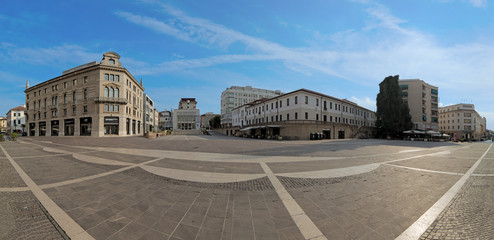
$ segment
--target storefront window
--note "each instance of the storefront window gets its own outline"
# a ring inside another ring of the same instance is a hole
[[[88,118],[81,118],[80,121],[80,135],[83,136],[89,136],[91,135],[92,125],[92,120],[89,116]]]

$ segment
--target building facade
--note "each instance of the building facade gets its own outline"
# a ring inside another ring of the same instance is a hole
[[[373,135],[375,124],[375,113],[356,104],[348,100],[336,98],[306,89],[301,89],[272,98],[266,99],[261,99],[235,108],[232,113],[233,119],[232,125],[239,128],[233,135],[246,135],[250,136],[254,135],[260,138],[269,138],[280,136],[286,139],[309,139],[311,133],[322,133],[325,139],[363,138],[367,138]]]
[[[155,126],[158,122],[155,122],[155,112],[154,103],[152,99],[148,95],[144,93],[143,96],[144,101],[143,102],[143,110],[144,112],[143,117],[144,129],[144,133],[156,131],[157,130]]]
[[[212,112],[207,112],[209,113],[202,114],[200,117],[200,125],[201,129],[211,129],[210,120],[216,116],[218,114],[216,114]]]
[[[7,132],[7,118],[5,117],[0,117],[0,133],[3,133]]]
[[[113,52],[105,52],[101,62],[92,62],[64,71],[62,75],[46,81],[31,87],[27,86],[26,91],[27,125],[29,136],[91,136],[98,137],[115,135],[113,136],[143,135],[143,86],[119,63],[120,55]]]
[[[23,105],[10,109],[9,112],[5,115],[7,115],[6,120],[7,125],[6,128],[6,132],[16,132],[21,133],[25,132],[26,128],[26,122],[25,113],[26,109],[25,105]]]
[[[439,129],[440,131],[449,135],[453,138],[456,137],[457,140],[466,140],[470,139],[479,140],[486,138],[488,138],[489,133],[486,127],[486,118],[481,117],[475,109],[475,106],[472,104],[457,104],[452,106],[441,107],[439,110]]]
[[[243,87],[239,86],[233,86],[223,91],[221,97],[221,125],[232,125],[232,110],[235,108],[254,101],[263,98],[271,98],[282,94],[279,90],[275,90],[275,91],[263,89],[254,88],[250,86]]]
[[[163,111],[159,113],[159,129],[162,130],[169,130],[173,129],[172,112],[170,111]]]
[[[197,109],[197,103],[195,98],[182,98],[179,103],[179,107],[173,111],[173,130],[200,130],[200,123],[199,119],[200,113],[199,109]]]
[[[402,90],[402,97],[404,102],[408,104],[415,130],[429,130],[438,131],[438,101],[439,103],[438,87],[433,86],[419,79],[400,79],[399,84]]]

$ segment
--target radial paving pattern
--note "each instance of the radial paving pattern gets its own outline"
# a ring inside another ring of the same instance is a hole
[[[437,236],[472,236],[485,237],[483,227],[492,227],[489,221],[476,224],[466,224],[476,214],[487,218],[489,214],[488,206],[478,201],[474,205],[484,209],[476,212],[466,203],[491,196],[494,188],[490,183],[494,178],[492,149],[481,159],[490,144],[418,143],[414,142],[370,140],[277,142],[273,141],[241,140],[236,138],[191,136],[187,137],[171,136],[154,140],[139,138],[26,138],[21,141],[0,143],[4,151],[0,152],[0,198],[8,200],[9,205],[33,207],[33,201],[20,201],[13,193],[36,200],[30,193],[32,185],[27,186],[9,161],[15,162],[56,205],[47,207],[47,214],[43,209],[45,202],[41,198],[36,216],[45,216],[29,220],[17,216],[13,208],[0,207],[2,211],[11,221],[40,226],[58,217],[56,209],[65,213],[86,235],[67,229],[60,230],[55,220],[50,227],[35,228],[30,235],[65,237],[64,231],[73,239],[83,236],[90,236],[96,239],[393,239],[399,236],[444,195],[480,159],[480,164],[468,182],[422,238],[427,239]],[[6,224],[0,228],[0,239],[21,239],[17,225]],[[459,214],[463,217],[454,220],[458,231],[451,233],[449,219]],[[478,191],[482,187],[486,192]]]

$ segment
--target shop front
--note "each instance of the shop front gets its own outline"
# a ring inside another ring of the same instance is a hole
[[[91,117],[87,117],[85,118],[80,118],[80,135],[83,136],[89,136],[91,135],[92,125],[92,119]]]
[[[29,136],[35,136],[36,129],[35,128],[35,123],[30,123],[29,126]]]
[[[75,124],[75,119],[65,119],[64,122],[64,135],[67,136],[74,136]]]
[[[39,122],[39,134],[37,135],[42,136],[46,136],[46,122]]]
[[[104,135],[118,135],[119,133],[119,117],[107,116],[105,117],[104,118]]]
[[[58,136],[59,134],[59,120],[52,120],[51,123],[51,136]]]

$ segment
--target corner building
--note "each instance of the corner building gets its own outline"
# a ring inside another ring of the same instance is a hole
[[[486,118],[480,116],[478,112],[475,110],[475,106],[472,104],[466,104],[462,103],[439,108],[439,129],[440,131],[448,134],[452,137],[461,140],[465,140],[469,139],[480,140],[488,138],[488,133],[486,127]]]
[[[120,57],[116,52],[105,52],[100,63],[92,62],[64,71],[62,75],[36,85],[32,87],[26,86],[26,124],[29,136],[94,136],[92,137],[139,135],[143,135],[143,86],[122,65],[119,61]]]

